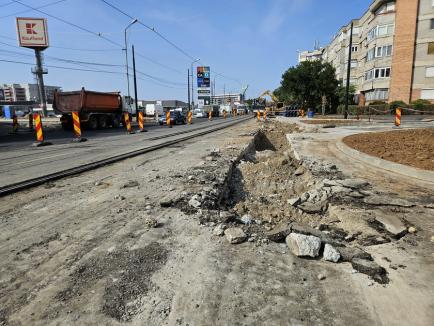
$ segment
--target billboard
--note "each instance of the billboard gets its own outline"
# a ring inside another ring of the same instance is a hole
[[[200,88],[209,88],[210,86],[210,67],[208,66],[201,66],[197,67],[197,87]]]
[[[211,97],[209,96],[198,96],[198,104],[199,106],[210,105],[211,103]]]
[[[36,48],[44,49],[49,46],[48,39],[48,35],[47,24],[46,19],[42,18],[29,18],[17,17],[16,19],[18,40],[21,47]]]

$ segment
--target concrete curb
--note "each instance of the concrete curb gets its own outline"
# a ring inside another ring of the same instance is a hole
[[[366,164],[391,172],[416,179],[434,184],[434,172],[424,170],[393,162],[389,161],[363,153],[352,148],[343,143],[342,139],[339,139],[336,143],[336,148],[346,155],[352,158],[360,161]]]

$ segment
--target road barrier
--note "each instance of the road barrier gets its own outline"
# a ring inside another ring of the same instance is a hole
[[[192,124],[192,118],[193,114],[192,111],[188,111],[187,116],[187,120],[188,124]]]
[[[227,113],[224,109],[223,114],[224,119],[228,118],[227,117]]]
[[[264,110],[263,114],[263,118],[264,122],[266,121],[267,117],[267,111],[269,110]]]
[[[28,120],[29,124],[29,131],[33,131],[33,117],[31,113],[29,113],[28,118],[29,122]]]
[[[169,128],[173,127],[171,126],[170,111],[167,111],[166,114],[166,123]]]
[[[73,129],[75,137],[73,141],[78,142],[83,142],[87,140],[86,138],[82,138],[81,127],[80,121],[79,114],[78,112],[72,112],[73,125]]]
[[[143,112],[141,111],[139,112],[138,113],[138,118],[139,132],[146,132],[145,128],[144,127],[144,119]]]
[[[259,110],[257,112],[257,121],[260,122],[261,114]]]
[[[211,121],[212,119],[212,112],[211,110],[208,114],[208,120]]]
[[[42,122],[40,114],[36,113],[33,114],[34,124],[35,126],[36,142],[32,145],[37,147],[42,146],[51,145],[51,143],[47,142],[44,141],[44,137],[43,132]]]
[[[396,108],[395,115],[395,126],[398,127],[401,125],[401,108]]]
[[[17,116],[14,113],[13,118],[13,133],[17,133],[18,131],[19,125]]]
[[[124,118],[125,126],[127,130],[127,132],[131,134],[133,133],[132,130],[130,118],[130,116],[128,112],[125,112],[124,114]]]

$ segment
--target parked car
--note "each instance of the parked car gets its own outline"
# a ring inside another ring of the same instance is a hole
[[[206,118],[207,116],[207,114],[201,109],[195,109],[193,113],[194,117],[199,118]]]
[[[172,111],[174,110],[170,111],[170,115],[171,125],[182,124],[186,124],[186,119],[183,113],[179,111]],[[166,114],[164,113],[159,119],[159,124],[161,125],[165,125],[166,123]]]

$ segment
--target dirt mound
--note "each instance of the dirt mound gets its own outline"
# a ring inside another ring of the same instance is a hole
[[[434,128],[425,128],[427,129],[393,131],[373,133],[367,133],[348,136],[343,139],[345,144],[357,150],[376,157],[390,161],[422,169],[434,171]],[[371,145],[376,143],[376,147]]]

